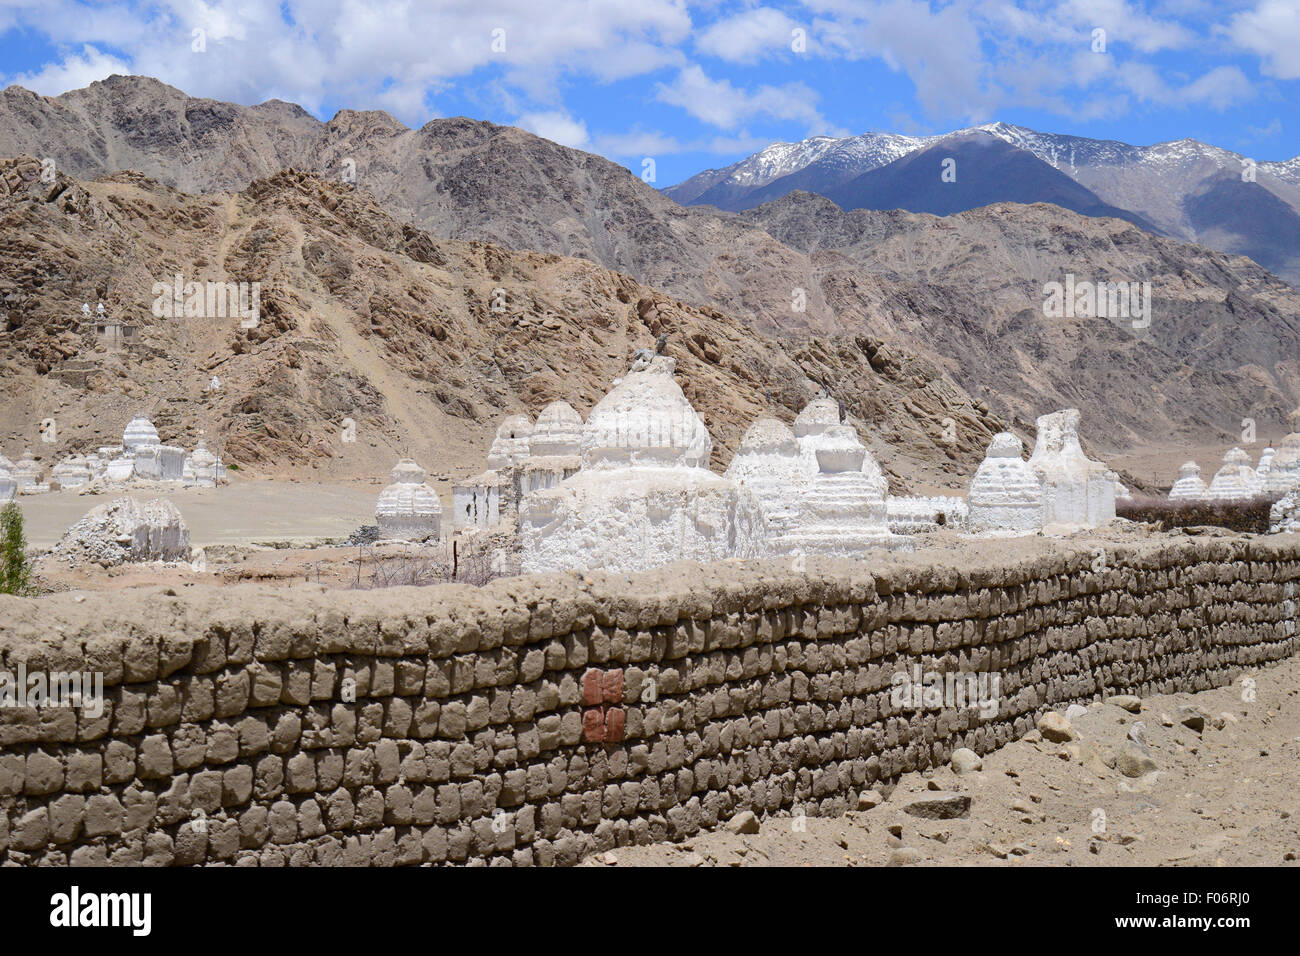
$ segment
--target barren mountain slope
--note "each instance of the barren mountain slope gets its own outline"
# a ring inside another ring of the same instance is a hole
[[[31,158],[0,162],[0,367],[7,386],[0,401],[1,450],[13,458],[27,445],[48,459],[118,441],[124,422],[141,410],[153,417],[163,438],[192,445],[200,429],[245,471],[261,474],[315,474],[327,478],[382,474],[400,454],[415,455],[437,474],[478,471],[501,418],[564,398],[585,415],[628,366],[631,354],[665,330],[681,384],[715,436],[714,467],[726,464],[744,428],[763,413],[788,421],[824,384],[845,403],[885,467],[907,483],[964,483],[999,424],[929,362],[864,337],[778,344],[719,311],[685,306],[625,276],[581,260],[508,250],[488,243],[441,240],[395,220],[362,191],[289,170],[255,182],[239,194],[195,196],[123,172],[95,182],[40,182],[40,164]],[[157,318],[152,312],[155,282],[170,282],[177,272],[188,281],[223,280],[261,283],[261,318],[256,328],[242,329],[238,318]],[[127,354],[99,347],[78,306],[102,297],[111,316],[139,324],[142,343]],[[57,422],[57,444],[39,442],[38,424],[49,417]],[[957,423],[957,446],[942,444],[946,417]],[[342,441],[343,419],[356,421],[356,442]],[[218,392],[206,388],[214,374],[222,381]]]
[[[0,145],[50,157],[72,175],[94,176],[131,166],[188,191],[243,189],[249,180],[295,163],[337,180],[354,171],[358,190],[373,195],[391,214],[438,235],[587,258],[692,304],[717,310],[770,336],[801,342],[811,334],[865,337],[932,361],[1002,415],[1031,424],[1037,415],[1074,403],[1084,409],[1087,430],[1104,450],[1167,441],[1230,441],[1243,417],[1256,418],[1262,431],[1281,426],[1281,411],[1297,404],[1300,294],[1251,262],[1158,237],[1114,220],[1085,218],[1054,207],[1002,205],[945,218],[884,212],[846,214],[796,193],[743,216],[677,205],[619,165],[512,128],[460,118],[436,120],[413,132],[383,113],[342,112],[326,125],[286,103],[247,107],[197,100],[148,78],[115,77],[52,100],[13,87],[0,94]],[[1045,320],[1041,312],[1043,283],[1066,275],[1151,282],[1156,318],[1147,332],[1079,320]]]
[[[1261,435],[1280,430],[1300,394],[1300,294],[1248,260],[1157,237],[1116,219],[1091,219],[1044,205],[998,204],[943,218],[902,212],[844,211],[823,197],[794,193],[744,214],[780,240],[808,253],[818,272],[816,282],[833,311],[867,307],[872,314],[888,316],[888,325],[872,330],[885,338],[925,342],[931,352],[955,358],[944,366],[973,396],[986,397],[998,410],[1030,422],[1044,408],[1078,404],[1088,421],[1103,423],[1115,445],[1216,435],[1231,442],[1244,418],[1255,418]],[[1045,282],[1064,282],[1067,271],[1080,282],[1148,280],[1151,287],[1151,326],[1094,318],[1047,318],[1043,310]],[[860,264],[868,262],[878,271],[866,274]]]

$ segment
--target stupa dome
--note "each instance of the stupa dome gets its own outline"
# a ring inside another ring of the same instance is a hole
[[[561,400],[550,403],[542,410],[532,431],[529,446],[529,454],[534,457],[553,456],[579,456],[584,423],[579,413],[565,401]]]
[[[628,373],[592,410],[584,427],[581,444],[583,469],[634,466],[662,467],[667,466],[706,467],[712,451],[712,441],[703,423],[672,376],[677,363],[670,357],[656,356],[645,369]]]
[[[161,443],[155,427],[148,419],[142,416],[137,416],[129,422],[124,431],[122,443],[125,449],[132,451],[139,447],[155,446]]]
[[[801,491],[807,480],[800,456],[799,444],[790,428],[776,419],[764,418],[756,421],[746,430],[736,454],[725,472],[726,477],[751,490],[757,498],[773,531],[780,533],[797,513]]]
[[[1216,473],[1210,483],[1205,496],[1208,500],[1227,501],[1245,500],[1263,491],[1263,484],[1251,464],[1249,455],[1239,447],[1234,447],[1225,454],[1222,467]]]
[[[435,490],[426,483],[427,472],[411,459],[401,459],[390,472],[391,484],[380,493],[376,507],[376,520],[382,537],[422,540],[440,535],[441,505]]]
[[[527,415],[514,415],[506,418],[499,426],[487,458],[488,468],[498,468],[521,462],[530,455],[530,440],[534,425]]]
[[[968,494],[970,531],[997,534],[1030,534],[1042,529],[1043,521],[1043,479],[1021,458],[1023,444],[1017,436],[1004,432],[994,436],[987,449],[985,458],[974,475]]]
[[[1206,487],[1205,483],[1201,477],[1199,465],[1194,461],[1189,461],[1180,466],[1180,475],[1171,488],[1169,495],[1169,500],[1200,500],[1205,497]]]
[[[766,529],[759,501],[749,489],[706,469],[713,444],[705,427],[672,377],[676,362],[670,357],[654,356],[646,367],[629,372],[593,409],[583,430],[581,469],[555,486],[526,494],[520,503],[522,568],[527,573],[560,569],[644,570],[682,559],[705,562],[762,555],[766,546]]]

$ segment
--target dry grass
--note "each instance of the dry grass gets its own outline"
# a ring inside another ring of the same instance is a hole
[[[1130,501],[1117,501],[1117,516],[1154,525],[1158,530],[1165,531],[1177,528],[1216,526],[1244,533],[1269,533],[1269,508],[1282,496],[1274,494],[1257,496],[1241,502],[1174,501],[1164,498],[1134,496]]]

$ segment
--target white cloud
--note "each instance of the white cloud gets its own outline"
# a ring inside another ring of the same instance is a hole
[[[519,117],[516,125],[537,135],[562,145],[577,148],[584,148],[588,145],[589,137],[584,123],[558,111],[546,111],[529,113]]]
[[[696,43],[697,49],[704,53],[732,62],[752,62],[764,55],[792,53],[793,30],[802,26],[779,10],[767,7],[759,7],[715,22],[702,33]]]
[[[122,60],[102,52],[87,44],[79,52],[67,54],[61,62],[48,64],[35,73],[23,74],[13,77],[12,82],[46,96],[56,96],[68,91],[84,87],[115,74],[127,75],[136,72]]]
[[[699,120],[722,129],[733,129],[753,117],[766,116],[780,120],[801,120],[815,130],[823,129],[825,122],[816,108],[817,93],[803,83],[792,83],[781,86],[763,85],[750,92],[736,87],[728,80],[711,80],[699,66],[692,65],[680,71],[672,83],[657,85],[656,94],[659,100],[679,107]]]
[[[1232,18],[1227,31],[1233,42],[1263,58],[1262,70],[1267,74],[1282,79],[1300,79],[1300,5],[1294,0],[1261,0],[1254,9],[1237,15]]]

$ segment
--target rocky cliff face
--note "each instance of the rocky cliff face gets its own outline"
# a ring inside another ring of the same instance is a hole
[[[1030,428],[1037,415],[1061,407],[1080,407],[1087,432],[1103,450],[1164,441],[1225,441],[1248,416],[1266,431],[1300,400],[1300,295],[1252,262],[1156,236],[1121,221],[1080,216],[1054,206],[999,204],[946,217],[865,211],[846,213],[826,201],[795,193],[741,215],[678,205],[620,166],[517,130],[462,118],[437,120],[411,131],[383,113],[343,112],[324,124],[290,104],[273,102],[250,107],[193,99],[152,79],[116,77],[52,100],[12,87],[0,96],[0,153],[52,158],[61,172],[83,179],[135,168],[162,185],[147,188],[161,217],[203,216],[213,230],[238,230],[217,260],[212,249],[177,251],[169,262],[190,269],[188,254],[212,263],[303,255],[329,272],[333,246],[298,243],[299,224],[257,230],[258,177],[276,179],[284,166],[310,170],[350,196],[369,196],[363,221],[383,216],[388,232],[406,230],[433,248],[453,239],[583,259],[696,309],[727,316],[756,341],[780,340],[787,355],[813,354],[828,341],[878,343],[891,355],[909,355],[986,403],[994,413]],[[1149,330],[1093,320],[1048,320],[1043,314],[1043,285],[1068,275],[1095,281],[1150,281],[1154,316]],[[350,308],[311,272],[315,312]],[[395,303],[381,297],[365,308],[380,326]],[[604,330],[599,349],[622,347],[622,333]],[[411,315],[428,314],[427,304],[415,301],[399,306]],[[38,236],[9,238],[30,254]],[[206,200],[170,193],[164,186],[212,196]],[[507,256],[512,261],[550,261],[543,257]],[[571,320],[554,304],[556,322]],[[68,287],[71,300],[90,297]],[[348,282],[376,281],[364,273]]]
[[[137,411],[150,414],[164,440],[193,445],[200,429],[242,470],[268,475],[373,476],[408,454],[445,475],[480,470],[495,427],[505,414],[536,413],[552,400],[566,399],[584,415],[628,368],[632,353],[666,331],[681,385],[714,436],[714,467],[727,464],[744,428],[762,414],[787,420],[824,387],[840,397],[899,486],[961,482],[1001,423],[931,362],[865,334],[790,342],[767,337],[718,309],[688,305],[626,276],[574,258],[514,251],[489,243],[440,239],[393,218],[363,191],[300,172],[280,172],[233,194],[189,195],[127,172],[89,183],[61,177],[44,184],[35,158],[0,163],[0,367],[8,387],[0,401],[0,437],[11,456],[25,444],[50,456],[110,442]],[[257,326],[245,329],[238,315],[164,317],[155,314],[156,283],[172,284],[177,273],[186,281],[259,282],[261,310]],[[137,343],[128,351],[107,350],[79,312],[81,302],[103,298],[109,316],[138,327]],[[51,447],[36,440],[40,421],[55,418],[59,442]],[[355,422],[355,442],[342,439],[345,419]],[[944,420],[954,420],[956,442],[946,441]]]

